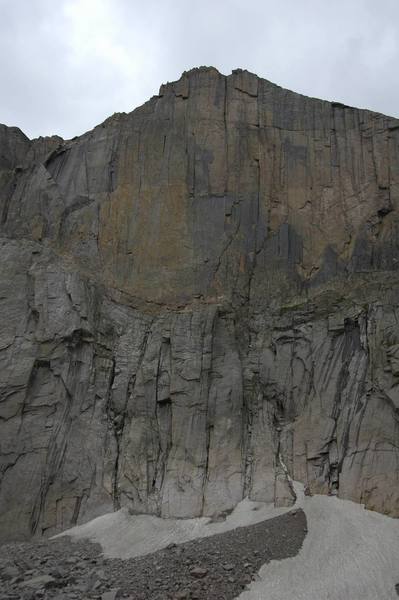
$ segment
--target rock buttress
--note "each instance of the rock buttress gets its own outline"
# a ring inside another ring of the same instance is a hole
[[[286,473],[304,482],[313,493],[333,493],[394,516],[399,516],[399,275],[398,271],[399,121],[383,115],[301,96],[239,69],[226,78],[211,67],[185,72],[179,81],[161,87],[160,94],[130,114],[116,114],[90,132],[67,142],[57,137],[29,141],[17,128],[0,127],[0,203],[1,225],[0,304],[0,493],[1,535],[6,538],[53,533],[123,505],[140,512],[179,517],[207,515],[233,508],[244,496],[289,505],[294,499]]]

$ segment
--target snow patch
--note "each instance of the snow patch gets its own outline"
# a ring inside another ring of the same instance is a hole
[[[231,514],[227,516],[225,521],[212,523],[210,518],[206,517],[189,519],[164,519],[150,515],[130,515],[127,509],[122,509],[116,512],[103,515],[87,523],[65,531],[55,537],[67,535],[73,538],[81,539],[85,538],[101,545],[105,556],[112,558],[120,558],[125,559],[143,555],[157,551],[172,543],[183,543],[191,540],[225,532],[238,527],[254,524],[277,516],[289,511],[292,507],[275,508],[273,505],[244,499],[235,508]]]
[[[280,561],[271,561],[260,569],[259,576],[239,598],[245,600],[398,600],[394,585],[399,582],[399,521],[365,509],[360,505],[334,497],[318,496],[308,497],[304,495],[303,484],[292,481],[297,500],[294,507],[304,509],[308,524],[308,532],[298,556]],[[214,523],[208,518],[180,519],[163,519],[149,515],[130,515],[126,509],[99,517],[83,525],[75,527],[62,533],[77,539],[86,538],[101,545],[105,556],[126,559],[154,552],[172,543],[181,543],[227,531],[241,526],[245,526],[278,516],[295,508],[276,508],[272,505],[244,499],[223,522]]]
[[[306,514],[308,525],[308,532],[300,552],[295,557],[279,561],[272,561],[261,568],[259,574],[261,579],[252,583],[247,591],[238,596],[242,600],[398,600],[394,585],[399,582],[399,521],[365,509],[361,505],[331,497],[322,496],[306,497],[302,495],[296,505],[302,507]]]

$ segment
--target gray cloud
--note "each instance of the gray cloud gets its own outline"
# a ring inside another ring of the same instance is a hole
[[[64,0],[0,0],[0,69],[1,75],[0,122],[18,126],[30,136],[58,134],[68,138],[88,130],[114,112],[131,110],[157,92],[161,83],[177,79],[184,70],[201,65],[213,65],[225,74],[237,67],[246,68],[280,85],[308,95],[339,101],[399,117],[399,80],[396,74],[399,61],[399,4],[396,0],[279,0],[239,0]]]

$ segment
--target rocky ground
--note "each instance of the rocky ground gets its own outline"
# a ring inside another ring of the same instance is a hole
[[[299,509],[254,525],[239,528],[220,534],[177,545],[173,544],[162,550],[137,558],[125,560],[104,558],[99,545],[84,541],[75,542],[66,537],[36,542],[7,544],[0,547],[0,575],[1,579],[0,600],[75,600],[80,599],[115,600],[122,598],[133,600],[195,600],[225,600],[237,597],[256,576],[260,567],[267,562],[293,556],[298,553],[307,531],[306,517],[303,511]]]

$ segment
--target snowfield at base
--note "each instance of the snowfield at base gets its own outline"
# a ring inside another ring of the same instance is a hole
[[[225,532],[238,527],[254,524],[287,512],[289,508],[276,509],[273,505],[250,501],[245,498],[223,522],[212,523],[209,517],[186,519],[164,519],[150,515],[132,515],[125,509],[99,517],[83,525],[72,528],[54,537],[66,535],[80,539],[86,538],[101,545],[105,556],[112,558],[121,558],[125,559],[143,555],[157,551],[172,543],[182,543],[195,539]]]
[[[398,600],[394,585],[399,582],[399,520],[395,519],[367,510],[361,505],[331,497],[322,496],[306,497],[301,496],[295,506],[301,506],[305,512],[308,524],[308,532],[298,556],[280,561],[272,561],[261,568],[259,573],[260,579],[252,583],[247,590],[239,596],[240,600]]]
[[[331,497],[322,496],[304,497],[301,484],[294,484],[298,499],[295,508],[301,507],[305,511],[308,523],[308,532],[298,556],[280,561],[272,561],[261,568],[257,579],[239,596],[240,600],[398,600],[394,585],[399,583],[399,521],[365,509],[361,505]],[[84,525],[76,527],[61,534],[79,538],[88,538],[94,542],[100,543],[106,556],[111,557],[128,558],[153,552],[172,543],[179,543],[219,533],[277,516],[292,509],[284,508],[277,509],[269,505],[243,500],[226,520],[220,523],[210,523],[208,517],[184,520],[164,519],[146,515],[133,516],[124,510],[102,516]]]

